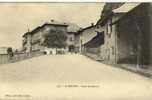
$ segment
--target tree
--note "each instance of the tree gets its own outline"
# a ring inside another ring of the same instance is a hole
[[[66,46],[66,41],[67,37],[65,33],[63,31],[59,30],[51,30],[46,34],[44,36],[44,40],[42,45],[47,47],[50,48],[65,48]]]
[[[9,54],[12,58],[13,54],[13,51],[11,47],[10,46],[7,50],[8,56]]]

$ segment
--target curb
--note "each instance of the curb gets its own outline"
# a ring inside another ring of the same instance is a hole
[[[121,64],[110,64],[102,62],[102,59],[101,61],[99,60],[95,60],[94,58],[87,55],[83,54],[84,56],[88,57],[88,58],[101,63],[108,65],[112,66],[110,67],[120,68],[127,71],[135,73],[139,75],[141,75],[149,78],[152,79],[152,73],[142,72],[144,71],[139,70],[135,70],[125,67],[121,66]]]

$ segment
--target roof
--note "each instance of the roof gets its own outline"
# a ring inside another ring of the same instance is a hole
[[[64,26],[68,26],[68,24],[64,22],[60,22],[55,20],[52,20],[49,22],[46,23],[50,25],[55,25]]]
[[[101,12],[103,13],[101,17],[97,22],[97,24],[104,24],[104,23],[106,20],[107,19],[111,16],[118,14],[122,16],[116,21],[118,21],[120,19],[122,19],[120,18],[124,16],[122,15],[126,15],[124,14],[130,11],[142,3],[115,3],[117,4],[113,3],[115,4],[111,3],[107,3],[104,7],[103,11]],[[115,20],[114,24],[116,22]]]
[[[51,25],[60,26],[67,27],[69,25],[67,24],[62,22],[54,21],[56,20],[51,20],[51,21],[44,24],[43,25],[38,27],[34,29],[31,33],[34,33],[38,31],[47,25]]]
[[[0,47],[0,54],[8,54],[7,51],[7,49],[10,47]]]
[[[68,29],[67,27],[68,32],[77,32],[80,28],[77,24],[71,23],[67,23],[68,25]]]
[[[114,13],[118,13],[119,11],[119,13],[122,12],[126,12],[124,13],[128,12],[137,6],[141,4],[142,3],[126,3],[124,4],[120,7],[116,9],[113,10]]]
[[[30,34],[33,34],[37,32],[42,28],[43,28],[45,24],[41,25],[43,26],[39,26],[30,32]]]
[[[79,30],[79,32],[82,32],[88,29],[95,27],[95,25],[91,25],[91,26],[86,27]]]
[[[60,26],[67,27],[69,25],[67,23],[55,21],[56,20],[52,20],[49,22],[45,23],[42,25],[37,27],[33,30],[30,32],[28,32],[23,35],[24,38],[28,33],[30,34],[33,34],[41,29],[47,25],[51,25]]]
[[[22,37],[26,37],[28,33],[29,34],[31,32],[27,32],[25,33],[24,33]]]
[[[124,3],[106,3],[104,6],[103,11],[102,9],[101,17],[97,22],[97,24],[105,25],[104,24],[106,21],[108,19],[114,15],[115,13],[114,14],[113,10],[118,8],[124,5]]]
[[[98,34],[91,39],[91,40],[84,44],[85,46],[90,47],[98,47],[102,45],[103,43],[104,45],[104,33],[96,33]]]
[[[101,18],[107,17],[107,16],[111,15],[111,14],[113,10],[118,8],[122,6],[123,5],[125,4],[123,3],[106,3],[104,6],[104,7],[101,14]]]
[[[113,10],[118,8],[122,6],[123,5],[125,4],[122,2],[120,3],[107,3],[105,4],[103,9],[102,12],[101,16],[105,16],[105,15]]]
[[[7,49],[11,47],[9,47],[0,47],[0,49]]]
[[[143,3],[137,3],[135,4],[131,6],[130,5],[130,9],[129,6],[127,11],[126,9],[127,12],[117,20],[116,21],[111,24],[113,24],[117,23],[119,21],[128,14],[130,13],[128,12],[130,12]],[[121,9],[122,9],[122,8],[121,7]]]

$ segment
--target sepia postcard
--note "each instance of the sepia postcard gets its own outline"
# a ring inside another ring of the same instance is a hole
[[[108,2],[89,2],[91,3],[83,2],[40,2],[18,3],[12,2],[8,3],[0,3],[0,100],[152,100],[152,3],[142,3],[138,2],[134,3],[118,2],[120,3]]]

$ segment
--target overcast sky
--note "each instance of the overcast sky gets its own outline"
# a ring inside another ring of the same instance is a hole
[[[54,19],[58,21],[70,22],[78,24],[80,27],[84,27],[89,26],[92,22],[96,23],[96,22],[99,18],[104,4],[100,3],[63,3],[27,3],[23,4],[19,3],[11,3],[7,4],[5,3],[1,3],[0,6],[0,47],[5,46],[5,47],[10,46],[14,48],[20,48],[22,43],[22,36],[26,31],[27,33],[28,28],[31,30],[42,24],[46,22],[48,22],[52,19]]]

